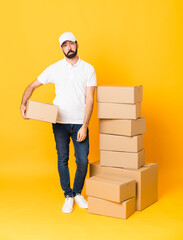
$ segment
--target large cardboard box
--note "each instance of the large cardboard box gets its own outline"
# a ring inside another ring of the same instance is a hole
[[[145,163],[145,150],[143,149],[136,153],[130,152],[111,151],[107,151],[101,150],[100,153],[100,162],[101,166],[116,167],[132,169],[138,169],[144,165]]]
[[[97,89],[97,102],[101,102],[120,103],[134,103],[141,102],[143,98],[143,89],[142,85],[138,86],[127,86],[119,85],[113,86],[109,85],[107,86],[98,86]]]
[[[141,103],[131,104],[113,103],[98,103],[97,106],[97,114],[98,118],[107,119],[136,119],[140,117],[141,115]]]
[[[136,209],[140,211],[149,206],[153,203],[157,201],[158,197],[158,164],[156,163],[146,163],[144,166],[137,170],[133,170],[121,168],[105,167],[100,166],[100,161],[95,161],[97,162],[91,163],[89,165],[89,173],[90,177],[97,175],[101,174],[99,173],[112,174],[127,177],[132,178],[130,179],[135,179],[137,184],[136,183],[137,188],[136,195],[137,199],[136,204]]]
[[[94,214],[102,215],[106,216],[119,218],[124,219],[126,219],[135,212],[136,206],[136,204],[135,197],[129,198],[131,199],[126,200],[121,203],[117,203],[94,197],[90,196],[88,198],[88,212]]]
[[[145,133],[146,127],[146,119],[144,118],[140,118],[136,119],[127,119],[129,120],[123,119],[99,119],[99,131],[100,133],[111,134],[121,135],[128,136],[134,136],[136,135]]]
[[[136,195],[136,181],[125,177],[101,174],[86,179],[86,194],[90,196],[96,197],[120,203],[125,200],[130,198]]]
[[[58,113],[59,107],[55,105],[51,104],[44,103],[30,100],[28,100],[26,106],[26,117],[31,119],[43,121],[54,123],[56,123],[56,121]]]
[[[142,134],[135,136],[131,137],[127,136],[114,135],[106,134],[100,134],[100,150],[120,151],[131,152],[137,152],[144,148],[144,135]]]

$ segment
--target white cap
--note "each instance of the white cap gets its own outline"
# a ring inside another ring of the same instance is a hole
[[[77,41],[74,35],[72,35],[74,34],[70,32],[66,32],[62,34],[59,38],[60,48],[62,44],[64,41],[70,40],[68,41],[75,41],[73,42]]]

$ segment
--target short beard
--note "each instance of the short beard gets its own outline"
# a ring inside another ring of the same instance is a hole
[[[77,47],[75,52],[71,51],[69,51],[66,55],[64,51],[64,54],[65,56],[70,59],[74,58],[77,54]],[[71,54],[69,54],[70,52],[74,52]]]

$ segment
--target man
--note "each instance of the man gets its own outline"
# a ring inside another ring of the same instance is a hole
[[[87,172],[88,166],[89,142],[89,132],[88,125],[93,109],[95,88],[97,84],[95,70],[93,66],[86,62],[80,59],[78,55],[77,56],[78,44],[76,38],[71,32],[64,32],[59,38],[60,46],[65,56],[64,58],[49,66],[38,76],[36,80],[27,87],[23,95],[21,105],[21,113],[23,118],[26,119],[25,115],[26,109],[26,103],[35,89],[43,84],[54,83],[56,95],[55,99],[53,100],[53,104],[59,106],[59,112],[56,125],[52,123],[52,127],[56,144],[57,155],[58,159],[58,170],[60,178],[60,183],[64,192],[65,200],[62,210],[63,212],[68,213],[72,212],[74,202],[82,208],[88,208],[88,203],[81,194]],[[70,137],[71,137],[74,145],[77,168],[72,190],[70,186],[70,178],[68,166]]]

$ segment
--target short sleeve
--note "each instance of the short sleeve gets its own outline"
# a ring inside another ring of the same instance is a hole
[[[95,69],[93,67],[92,70],[89,75],[86,86],[97,86],[97,82]]]
[[[53,83],[54,83],[52,76],[51,72],[52,74],[52,65],[48,66],[37,78],[42,84]]]

